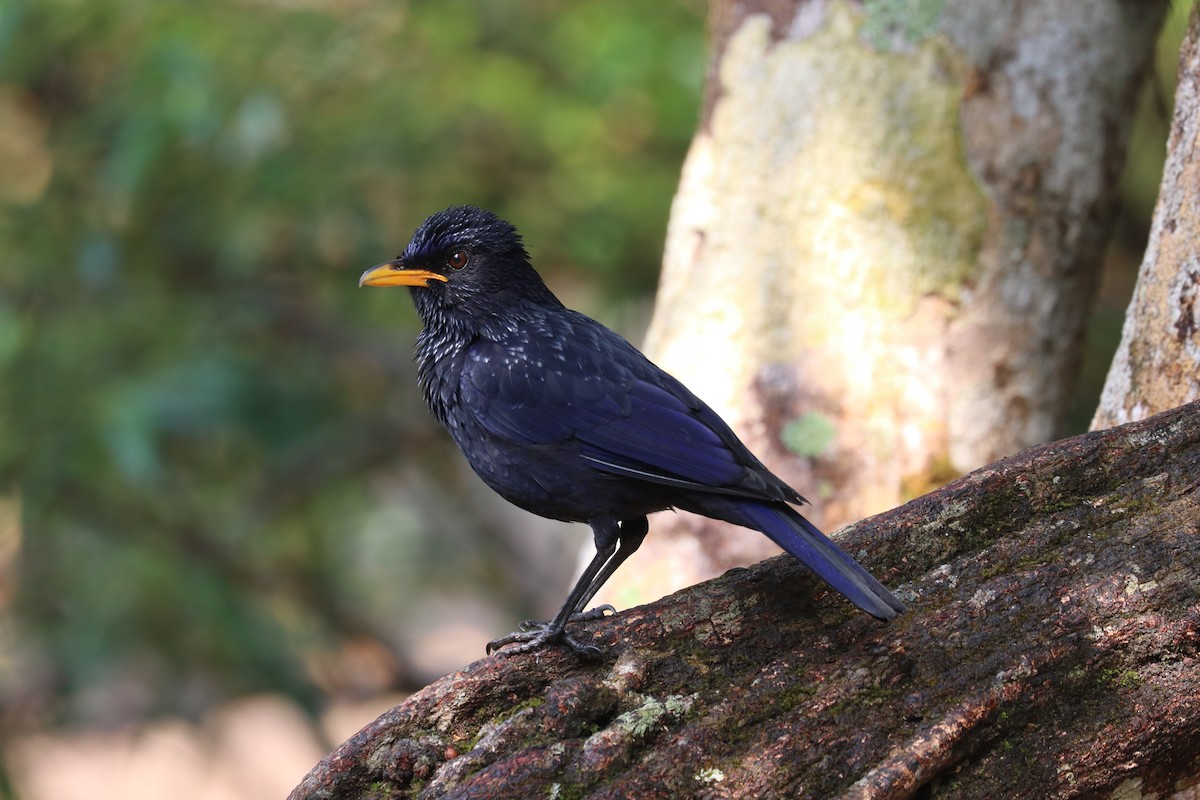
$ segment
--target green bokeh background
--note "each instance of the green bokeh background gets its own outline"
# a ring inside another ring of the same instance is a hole
[[[518,3],[339,0],[4,0],[0,13],[0,733],[33,723],[110,722],[164,712],[200,713],[216,700],[246,692],[282,689],[313,705],[326,692],[411,688],[428,679],[409,662],[404,639],[429,592],[475,594],[500,607],[502,618],[545,610],[522,584],[510,519],[472,493],[477,489],[419,401],[409,355],[418,324],[403,293],[355,289],[361,270],[396,254],[424,215],[453,203],[486,205],[519,225],[543,274],[567,302],[639,337],[655,285],[669,205],[696,121],[705,62],[704,2],[532,0]],[[1115,338],[1152,205],[1168,116],[1151,90],[1135,137],[1127,216],[1114,249],[1115,278],[1097,320],[1097,342],[1072,426],[1085,426]],[[1170,99],[1183,14],[1177,12],[1159,64],[1158,96]],[[371,665],[355,679],[338,677],[346,663]]]
[[[703,3],[237,1],[10,0],[0,7],[0,141],[9,187],[1,190],[0,411],[0,478],[22,518],[21,555],[7,579],[12,604],[0,666],[8,711],[86,721],[161,711],[193,711],[233,693],[282,688],[312,700],[322,687],[322,657],[356,641],[381,641],[397,660],[367,684],[413,684],[398,638],[407,599],[431,582],[504,597],[504,577],[491,574],[496,526],[453,495],[465,481],[413,387],[409,350],[418,325],[404,292],[357,291],[360,271],[397,253],[424,215],[453,203],[482,204],[519,222],[543,271],[572,299],[600,315],[627,317],[653,292],[671,194],[696,120],[704,57]],[[379,519],[380,481],[422,488]],[[385,569],[360,557],[382,528],[395,540]],[[385,618],[375,593],[396,604]]]

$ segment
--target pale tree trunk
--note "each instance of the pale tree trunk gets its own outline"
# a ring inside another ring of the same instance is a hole
[[[1200,33],[1200,18],[1194,12],[1181,56],[1174,114],[1163,178],[1148,245],[1125,322],[1121,343],[1109,372],[1092,428],[1097,429],[1139,419],[1200,398],[1200,195]]]
[[[649,355],[717,409],[765,461],[811,500],[814,520],[830,528],[888,508],[982,464],[1055,436],[1068,403],[1110,223],[1134,105],[1167,5],[1143,0],[1095,0],[1082,9],[1075,0],[921,2],[856,4],[835,0],[720,2],[713,4],[714,46],[705,115],[686,162],[671,216],[660,291],[646,344]],[[666,514],[657,518],[638,558],[624,566],[602,598],[621,606],[646,600],[777,551],[766,539],[706,520]]]

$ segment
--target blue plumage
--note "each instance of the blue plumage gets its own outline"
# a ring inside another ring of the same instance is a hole
[[[551,518],[590,523],[598,552],[555,619],[540,628],[504,637],[490,646],[520,643],[517,653],[558,639],[586,651],[563,632],[567,621],[581,613],[600,586],[642,542],[648,512],[676,507],[761,531],[865,612],[886,620],[903,611],[903,605],[880,583],[789,505],[805,502],[797,492],[770,472],[742,443],[713,410],[624,339],[588,317],[563,307],[533,270],[515,228],[486,211],[462,206],[434,215],[422,225],[401,257],[365,273],[361,282],[370,285],[407,285],[425,325],[417,349],[420,384],[430,407],[443,422],[476,472],[497,492],[520,507]]]

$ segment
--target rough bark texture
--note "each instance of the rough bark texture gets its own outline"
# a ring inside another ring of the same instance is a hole
[[[1139,422],[1038,447],[979,470],[937,491],[844,531],[840,539],[907,599],[911,611],[891,624],[878,624],[822,589],[789,558],[771,560],[582,628],[581,634],[607,649],[606,658],[588,665],[556,649],[535,655],[486,658],[426,688],[367,727],[319,765],[292,794],[293,800],[325,798],[881,798],[928,797],[987,798],[1161,797],[1194,784],[1200,760],[1200,403]]]
[[[1112,364],[1092,427],[1096,429],[1134,420],[1200,398],[1200,192],[1200,10],[1193,6],[1188,31],[1182,48],[1174,113],[1162,183],[1154,216],[1150,239],[1124,326],[1121,344]]]
[[[1167,4],[1142,0],[1095,0],[1083,14],[1074,0],[849,3],[842,0],[716,2],[707,116],[692,145],[671,214],[661,287],[646,346],[651,356],[714,406],[769,465],[813,500],[816,522],[834,526],[893,506],[970,469],[1055,436],[1068,399],[1112,214],[1135,99]],[[692,583],[771,551],[769,543],[680,516],[660,518],[643,554],[617,575],[609,596],[619,604]]]

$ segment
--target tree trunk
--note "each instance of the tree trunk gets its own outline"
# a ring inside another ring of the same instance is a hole
[[[904,596],[911,611],[886,626],[858,613],[788,558],[777,558],[576,630],[607,651],[601,662],[586,664],[559,648],[517,657],[492,656],[434,683],[360,732],[314,769],[291,796],[295,800],[407,797],[436,798],[907,798],[928,785],[928,796],[966,798],[1160,797],[1194,784],[1200,758],[1200,403],[1142,421],[1039,447],[983,468],[936,492],[845,530],[840,540]]]
[[[1174,115],[1163,178],[1148,245],[1125,322],[1121,343],[1109,373],[1092,426],[1093,430],[1135,420],[1200,398],[1200,183],[1200,14],[1194,6],[1181,54]]]
[[[774,470],[814,501],[814,520],[833,527],[891,507],[966,471],[1055,436],[1066,408],[1113,213],[1134,100],[1147,69],[1166,2],[1096,0],[1082,14],[1077,1],[1047,0],[999,4],[982,0],[904,3],[801,0],[735,3],[719,0],[713,10],[714,47],[705,116],[690,151],[672,211],[660,290],[646,345],[650,356],[716,408]],[[606,596],[619,605],[644,601],[776,551],[765,539],[683,515],[659,517],[638,558],[618,572]]]

